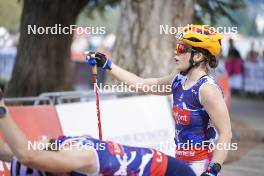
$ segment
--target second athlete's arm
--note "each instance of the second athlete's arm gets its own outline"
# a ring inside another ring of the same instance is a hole
[[[14,154],[22,164],[31,167],[41,170],[44,170],[50,172],[62,172],[60,173],[70,172],[74,170],[80,170],[86,172],[93,172],[97,170],[96,161],[96,157],[93,151],[89,150],[77,150],[74,148],[71,150],[61,150],[57,152],[51,151],[44,151],[42,150],[29,148],[28,141],[27,137],[23,133],[16,124],[8,112],[4,117],[0,118],[0,128],[5,137],[9,146]],[[5,106],[1,100],[0,106]]]

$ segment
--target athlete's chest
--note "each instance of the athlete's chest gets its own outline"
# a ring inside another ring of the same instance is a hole
[[[207,117],[207,114],[200,103],[199,98],[199,87],[197,86],[193,86],[193,87],[186,90],[184,90],[181,84],[176,85],[178,86],[173,87],[173,105],[172,112],[176,125],[181,126],[201,126],[203,123],[205,116]]]
[[[181,83],[180,83],[177,85],[173,86],[172,90],[173,98],[173,105],[177,105],[180,107],[184,107],[182,108],[194,110],[198,109],[202,107],[199,101],[199,87],[195,85],[188,89],[184,89]]]

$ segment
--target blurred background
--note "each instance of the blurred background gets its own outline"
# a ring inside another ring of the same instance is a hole
[[[263,175],[264,149],[264,60],[264,0],[173,0],[162,1],[158,0],[135,1],[129,0],[57,0],[0,0],[0,86],[5,89],[6,100],[10,105],[17,106],[26,105],[30,106],[44,104],[54,105],[61,114],[59,114],[63,133],[71,133],[83,124],[76,124],[72,128],[66,125],[72,121],[64,123],[61,116],[67,116],[68,110],[80,102],[91,103],[90,107],[94,109],[91,69],[85,61],[84,51],[89,50],[103,52],[118,65],[142,77],[154,77],[167,75],[173,71],[173,58],[175,43],[173,34],[160,33],[160,26],[177,27],[192,23],[224,27],[237,29],[237,33],[228,32],[224,33],[225,37],[222,42],[222,53],[218,58],[220,63],[216,70],[212,70],[212,74],[217,78],[224,91],[227,104],[230,110],[234,137],[233,141],[239,143],[239,150],[231,152],[224,168],[224,175],[240,176],[257,175]],[[140,135],[146,134],[150,137],[154,132],[159,140],[168,133],[171,135],[172,131],[163,131],[155,127],[166,113],[170,122],[169,104],[158,112],[148,114],[148,106],[143,105],[145,101],[155,102],[152,107],[160,108],[159,103],[164,100],[147,97],[142,99],[143,94],[119,93],[108,93],[102,92],[100,96],[102,103],[102,109],[107,109],[102,114],[106,116],[116,116],[116,123],[122,123],[117,119],[124,115],[133,117],[138,116],[157,116],[157,124],[152,124],[153,130],[146,132],[143,126],[149,123],[149,119],[145,117]],[[57,34],[31,35],[27,34],[28,25],[47,26],[53,26],[58,23],[63,26],[76,25],[83,28],[88,27],[104,27],[106,33],[100,34],[94,30],[92,34],[80,34],[76,32],[72,34]],[[148,145],[141,140],[136,141],[124,131],[110,133],[109,138],[129,144]],[[99,69],[98,82],[104,84],[113,84],[114,82],[104,71]],[[136,104],[141,105],[137,114],[133,111],[129,114],[128,106],[133,106]],[[81,105],[74,112],[80,112],[86,107]],[[114,127],[113,125],[105,130],[111,131]],[[166,97],[166,101],[170,102],[170,97]],[[67,111],[60,110],[66,107]],[[167,124],[163,124],[164,130]],[[84,130],[79,133],[88,132]],[[92,129],[96,132],[96,127]],[[144,139],[148,139],[145,135]]]
[[[90,0],[65,4],[61,7],[61,2],[39,1],[43,4],[24,1],[10,0],[2,0],[0,15],[0,84],[7,88],[7,96],[36,96],[43,92],[91,89],[91,81],[89,71],[84,61],[83,50],[95,50],[103,52],[117,64],[141,76],[147,77],[152,76],[164,76],[173,70],[172,58],[174,50],[174,35],[160,33],[160,26],[177,27],[192,23],[226,27],[222,46],[222,53],[219,57],[221,68],[230,78],[230,86],[233,93],[240,96],[251,96],[263,98],[264,87],[263,74],[263,57],[264,47],[263,38],[264,22],[263,0],[209,1],[192,1],[180,2],[174,1],[163,3],[154,1],[136,2],[112,0]],[[76,33],[67,35],[27,35],[28,25],[47,26],[54,26],[55,24],[68,25],[76,25],[80,27],[105,27],[105,34],[100,34],[94,30],[92,35]],[[107,76],[101,69],[99,81],[105,83]],[[73,5],[77,5],[75,11],[71,10]],[[51,77],[57,78],[55,82]],[[238,33],[233,32],[235,29]]]

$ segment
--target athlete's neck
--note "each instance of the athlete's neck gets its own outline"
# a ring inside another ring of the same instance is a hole
[[[207,74],[205,70],[200,68],[194,68],[190,70],[186,76],[187,80],[185,80],[189,83],[195,83],[203,76]]]

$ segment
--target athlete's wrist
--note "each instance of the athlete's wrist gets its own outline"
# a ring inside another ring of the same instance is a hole
[[[106,60],[102,68],[108,70],[112,70],[112,65],[113,63],[111,59],[106,59]]]
[[[8,111],[8,110],[6,106],[0,106],[0,119],[7,117]]]
[[[102,68],[106,70],[111,70],[112,68],[111,69],[112,64],[112,60],[108,58],[107,57],[107,56],[102,53],[98,52],[87,52],[86,55],[86,60],[90,66],[94,67],[95,66]]]

